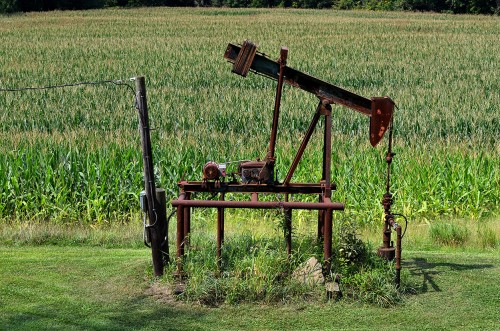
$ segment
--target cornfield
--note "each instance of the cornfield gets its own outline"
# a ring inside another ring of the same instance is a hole
[[[500,26],[496,17],[330,10],[200,9],[147,8],[128,10],[113,9],[79,12],[34,13],[0,17],[0,38],[3,46],[0,50],[0,88],[55,85],[76,82],[128,78],[141,75],[146,77],[158,185],[167,189],[167,201],[177,194],[176,182],[182,178],[200,179],[203,164],[208,160],[225,161],[257,158],[265,155],[272,118],[275,82],[251,74],[245,79],[233,74],[222,57],[227,43],[250,39],[260,45],[261,51],[276,59],[283,44],[289,47],[288,65],[366,97],[387,95],[396,101],[393,188],[396,200],[394,209],[407,214],[412,219],[433,219],[445,216],[481,219],[498,215],[500,204],[499,192],[500,136]],[[36,91],[0,92],[0,219],[5,220],[98,223],[122,221],[133,217],[138,209],[138,195],[142,188],[142,163],[134,96],[128,88],[111,84]],[[383,213],[380,203],[385,181],[385,141],[374,150],[368,143],[368,119],[340,106],[333,106],[332,176],[338,187],[333,199],[346,203],[346,215],[357,218],[363,225],[377,222]],[[317,101],[313,96],[286,85],[283,98],[278,143],[278,173],[284,175],[313,115]],[[293,180],[317,182],[321,176],[321,133],[318,129]]]

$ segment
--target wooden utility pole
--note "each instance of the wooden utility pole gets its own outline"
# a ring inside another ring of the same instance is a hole
[[[147,105],[145,81],[145,77],[135,77],[136,87],[136,98],[139,115],[139,126],[141,137],[142,150],[144,173],[144,181],[147,200],[147,208],[149,223],[147,229],[151,243],[152,257],[154,272],[154,276],[162,276],[164,263],[161,247],[164,240],[161,230],[165,228],[166,223],[165,216],[165,207],[160,204],[156,196],[156,190],[154,178],[154,173],[148,113]]]

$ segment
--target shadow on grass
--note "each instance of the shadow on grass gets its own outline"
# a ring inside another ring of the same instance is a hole
[[[205,313],[203,309],[193,309],[187,306],[182,307],[174,304],[167,304],[153,301],[145,295],[126,301],[118,301],[113,304],[105,303],[88,306],[80,306],[70,303],[61,308],[48,304],[39,304],[31,305],[29,312],[25,311],[0,318],[1,329],[10,330],[125,330],[153,329],[164,330],[202,330],[205,320]]]
[[[422,282],[418,292],[423,293],[430,291],[429,286],[431,287],[434,292],[441,292],[441,289],[435,279],[435,276],[448,271],[456,271],[477,270],[489,268],[493,268],[495,266],[491,264],[465,264],[442,262],[430,262],[425,258],[414,258],[403,262],[403,267],[408,269],[410,271],[411,275],[417,278],[422,278]]]

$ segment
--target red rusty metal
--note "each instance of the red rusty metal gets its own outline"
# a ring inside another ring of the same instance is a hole
[[[209,182],[203,187],[203,182],[195,181],[182,181],[177,184],[181,190],[188,192],[204,192],[219,193],[223,192],[228,193],[250,193],[257,192],[261,193],[292,194],[323,194],[325,186],[320,183],[291,183],[287,185],[279,184],[272,185],[253,183],[246,184],[227,182],[220,183],[220,186],[216,186],[214,182]],[[336,188],[336,184],[332,182],[331,186],[334,191]]]
[[[372,112],[370,118],[370,142],[372,146],[376,146],[380,141],[383,137],[389,126],[391,122],[394,108],[394,102],[390,98],[386,97],[372,97]]]

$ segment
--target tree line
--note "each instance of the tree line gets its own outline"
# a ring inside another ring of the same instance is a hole
[[[323,8],[346,9],[391,10],[424,11],[442,12],[446,13],[493,14],[499,15],[500,11],[500,0],[0,0],[0,13],[60,10],[79,10],[109,7],[171,6],[239,7],[268,8],[274,7],[295,8]]]

